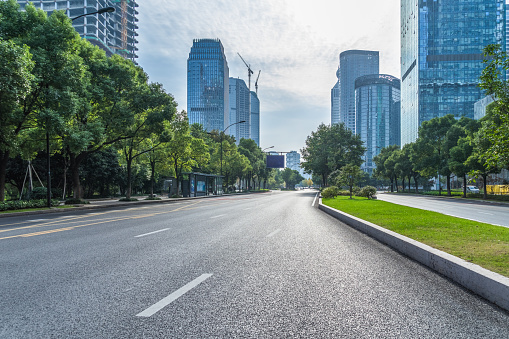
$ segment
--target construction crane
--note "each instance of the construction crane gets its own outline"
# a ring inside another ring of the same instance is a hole
[[[255,74],[254,73],[250,67],[238,52],[238,54],[239,56],[242,60],[248,69],[249,89],[250,92],[250,86],[251,74]]]
[[[258,87],[258,80],[260,76],[261,71],[260,69],[257,77],[257,78],[255,82],[255,91],[257,95]]]

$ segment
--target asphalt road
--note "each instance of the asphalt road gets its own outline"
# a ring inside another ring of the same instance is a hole
[[[290,337],[313,338],[509,338],[509,314],[431,271],[330,217],[312,206],[316,192],[301,191],[195,200],[180,203],[52,215],[0,219],[0,338],[286,338]]]
[[[500,226],[509,227],[509,205],[501,205],[478,202],[470,200],[431,197],[427,196],[397,195],[395,194],[377,193],[378,199],[389,202],[416,208],[438,212],[444,214],[462,218]]]

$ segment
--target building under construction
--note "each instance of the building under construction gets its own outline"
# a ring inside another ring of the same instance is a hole
[[[107,55],[119,54],[125,58],[133,61],[137,58],[136,51],[138,50],[136,46],[137,42],[136,38],[138,26],[136,25],[138,13],[136,9],[138,6],[137,2],[133,0],[70,0],[66,1],[56,0],[37,0],[25,1],[17,0],[22,8],[30,2],[35,6],[45,11],[49,14],[55,10],[64,10],[71,19],[87,13],[95,12],[102,8],[111,7],[115,8],[115,12],[84,16],[73,21],[73,26],[82,37],[106,51]]]

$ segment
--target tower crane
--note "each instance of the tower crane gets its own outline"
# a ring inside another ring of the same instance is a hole
[[[250,67],[238,52],[238,54],[239,56],[242,60],[248,69],[248,76],[249,88],[249,92],[250,90],[250,86],[251,74],[255,74],[254,73]]]
[[[255,91],[257,95],[258,87],[258,81],[261,71],[260,69],[257,77],[257,78],[255,82]]]

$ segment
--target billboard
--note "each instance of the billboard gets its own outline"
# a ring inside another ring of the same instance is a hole
[[[266,167],[269,168],[283,168],[285,167],[284,162],[284,155],[267,155],[266,160]]]

